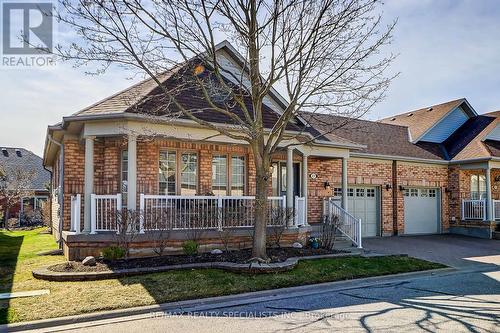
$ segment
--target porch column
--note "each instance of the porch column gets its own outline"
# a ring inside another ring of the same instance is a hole
[[[486,178],[485,176],[486,184],[486,215],[486,219],[488,222],[493,221],[493,211],[491,185],[491,168],[489,164],[489,162],[486,169],[485,168]]]
[[[83,233],[90,233],[91,229],[91,194],[93,193],[94,183],[94,137],[90,136],[85,138],[85,150],[84,173],[84,228]]]
[[[137,195],[137,138],[133,135],[128,135],[128,179],[127,208],[134,211],[137,207],[136,203]]]
[[[304,202],[305,212],[304,219],[305,225],[307,225],[307,221],[308,209],[307,210],[308,201],[308,156],[307,154],[303,154],[303,158],[302,177],[302,195],[304,198]]]
[[[294,199],[293,194],[294,194],[293,187],[293,148],[289,147],[288,146],[287,153],[287,161],[286,168],[287,172],[286,177],[286,185],[287,183],[286,191],[286,196],[287,208],[293,208],[294,203]]]
[[[348,179],[348,172],[347,168],[348,163],[347,162],[347,158],[342,158],[342,206],[346,211],[348,210],[347,199]]]

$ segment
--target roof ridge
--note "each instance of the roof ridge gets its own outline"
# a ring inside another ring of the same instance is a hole
[[[425,111],[427,109],[431,107],[433,108],[436,107],[441,106],[445,104],[453,103],[458,102],[463,102],[467,99],[463,97],[461,98],[452,100],[436,104],[433,104],[426,107],[423,107],[404,112],[396,114],[393,115],[385,118],[380,119],[379,121],[384,121],[389,120],[392,118],[408,114],[415,112]]]
[[[359,118],[351,118],[346,116],[327,114],[321,113],[317,113],[306,111],[299,111],[299,113],[305,113],[313,115],[322,115],[330,117],[337,117],[354,120],[359,121],[367,122],[379,125],[399,127],[406,128],[408,128],[408,126],[386,123],[381,122],[382,119],[378,120],[371,120]]]

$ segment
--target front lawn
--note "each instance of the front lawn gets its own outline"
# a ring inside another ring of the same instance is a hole
[[[43,228],[31,231],[0,232],[0,293],[44,289],[50,289],[49,295],[0,301],[0,323],[35,320],[98,311],[214,296],[301,285],[373,276],[432,269],[444,267],[443,265],[407,257],[386,257],[372,258],[350,257],[301,261],[296,268],[289,272],[259,275],[238,274],[212,269],[169,272],[90,282],[52,282],[35,279],[31,274],[32,269],[66,261],[63,256],[38,256],[37,253],[58,248],[51,235],[41,234]]]

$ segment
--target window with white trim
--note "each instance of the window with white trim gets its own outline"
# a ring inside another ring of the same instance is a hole
[[[212,160],[212,192],[216,195],[227,195],[240,196],[244,195],[246,178],[246,164],[244,156],[236,155],[213,155]]]
[[[356,191],[356,197],[364,197],[365,195],[365,189],[361,188],[357,188]]]
[[[484,175],[475,174],[470,176],[471,192],[471,199],[477,200],[486,198],[486,179],[485,175]]]
[[[372,189],[366,189],[366,196],[369,197],[375,197],[375,189],[371,188]]]
[[[180,180],[181,178],[180,191],[181,195],[196,195],[197,189],[197,154],[194,152],[185,152],[181,154],[181,161]]]
[[[437,195],[437,190],[435,189],[429,189],[429,197],[436,197]]]
[[[334,187],[334,192],[333,192],[335,197],[341,197],[342,195],[342,188],[336,187],[335,189]]]
[[[175,151],[160,151],[159,160],[159,193],[162,195],[175,195],[176,193],[176,156],[177,156]]]

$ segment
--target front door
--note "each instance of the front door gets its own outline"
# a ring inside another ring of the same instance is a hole
[[[286,191],[287,183],[286,184],[287,173],[286,162],[273,162],[272,189],[272,196],[282,196],[286,195]],[[300,162],[293,162],[293,177],[294,189],[293,193],[294,197],[296,196],[300,196]]]

